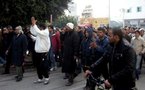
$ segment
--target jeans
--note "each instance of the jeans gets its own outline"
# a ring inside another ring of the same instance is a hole
[[[51,62],[51,68],[54,68],[56,65],[55,54],[54,55],[53,51],[52,47],[51,47],[48,54],[49,59]]]
[[[141,55],[137,55],[136,66],[136,70],[139,70],[140,69],[140,65],[142,57]]]

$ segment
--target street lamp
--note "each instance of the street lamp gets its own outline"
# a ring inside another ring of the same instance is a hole
[[[125,14],[125,9],[123,7],[121,10],[122,15],[123,27],[125,26],[125,22],[124,18]]]

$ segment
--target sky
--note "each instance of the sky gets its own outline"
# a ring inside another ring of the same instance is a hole
[[[82,12],[86,5],[92,5],[93,11],[93,17],[109,17],[109,14],[112,20],[121,20],[123,12],[122,14],[121,9],[122,8],[126,8],[125,4],[126,5],[128,5],[124,3],[126,3],[126,0],[110,0],[110,14],[109,13],[109,0],[74,0],[74,1],[77,5],[77,15],[80,16]]]

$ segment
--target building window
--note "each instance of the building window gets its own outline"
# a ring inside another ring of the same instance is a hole
[[[128,10],[127,8],[127,13],[131,13],[131,8],[129,8]]]
[[[137,7],[137,12],[141,12],[142,10],[142,8],[141,7]]]

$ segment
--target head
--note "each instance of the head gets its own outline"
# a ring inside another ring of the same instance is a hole
[[[121,41],[122,41],[123,37],[123,33],[121,29],[117,28],[112,28],[114,29],[110,29],[108,32],[109,40],[111,44],[116,44]]]
[[[12,26],[9,25],[7,28],[11,34],[13,31],[13,30]]]
[[[140,31],[139,30],[135,30],[135,36],[137,39],[140,35]]]
[[[49,25],[48,28],[50,32],[53,32],[54,28],[53,25]]]
[[[101,27],[100,26],[97,30],[97,33],[99,38],[103,38],[105,35],[105,31],[106,33],[105,28]]]
[[[31,18],[31,21],[37,20],[33,15]]]
[[[143,29],[142,27],[141,29],[139,29],[141,37],[142,36],[143,36],[145,31],[144,27]]]
[[[47,28],[45,23],[39,23],[39,26],[40,30],[45,30]]]
[[[89,28],[86,28],[84,32],[85,37],[88,38],[92,38],[93,36],[93,29]]]
[[[80,32],[82,28],[79,26],[76,27],[77,32]]]
[[[23,31],[21,26],[18,26],[16,27],[14,32],[16,33],[14,34],[23,34]]]
[[[9,33],[9,31],[5,26],[2,30],[2,34],[4,35]]]
[[[74,28],[74,24],[72,23],[68,23],[66,24],[66,28],[68,31],[72,31]]]

